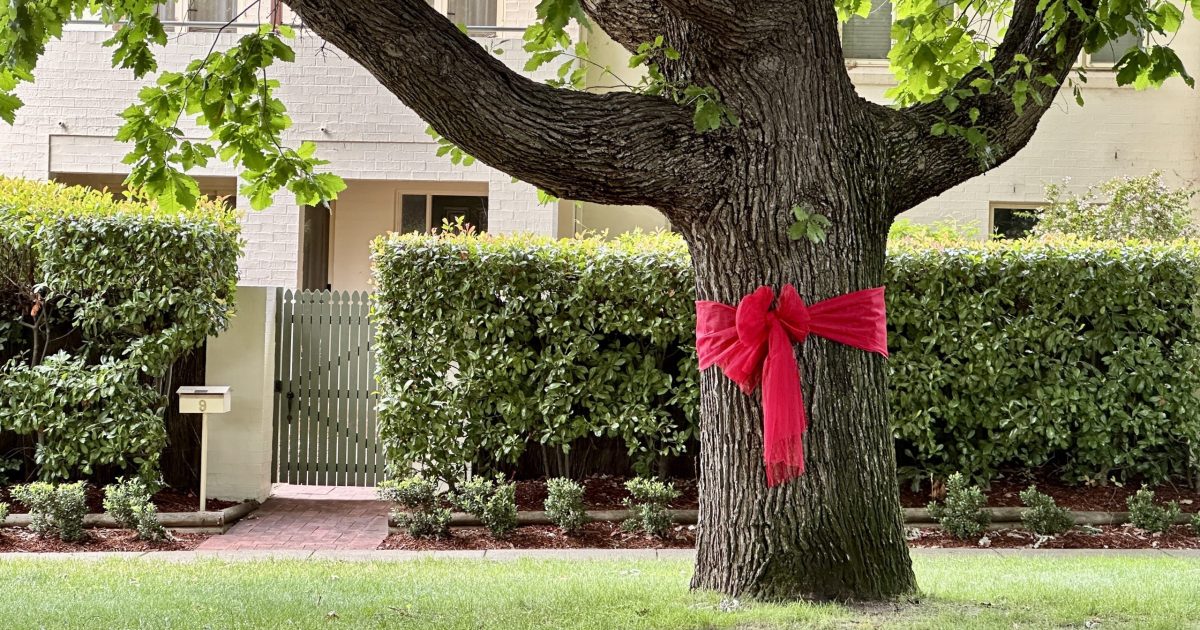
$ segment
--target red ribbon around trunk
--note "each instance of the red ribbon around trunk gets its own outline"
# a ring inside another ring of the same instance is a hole
[[[803,342],[810,333],[866,351],[888,356],[884,291],[883,287],[862,290],[829,299],[807,306],[791,284],[783,286],[777,305],[773,289],[764,285],[743,298],[737,307],[710,301],[697,301],[697,350],[701,371],[715,364],[748,395],[761,384],[764,421],[764,459],[769,487],[778,485],[804,473],[803,434],[806,429],[806,415],[799,369],[790,344]]]

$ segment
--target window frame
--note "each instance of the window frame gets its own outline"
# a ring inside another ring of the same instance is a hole
[[[495,20],[496,24],[467,24],[468,27],[502,27],[505,23],[505,7],[506,3],[502,0],[488,0],[496,5],[496,16]],[[448,17],[448,0],[426,0],[437,11],[444,16]]]
[[[1117,57],[1113,62],[1099,62],[1093,60],[1093,53],[1080,52],[1079,66],[1086,69],[1091,70],[1112,71],[1120,60],[1121,57]],[[1138,48],[1144,50],[1148,43],[1148,33],[1143,32],[1138,44]]]
[[[432,219],[433,197],[438,196],[463,197],[481,197],[487,200],[488,222],[490,226],[492,212],[490,190],[486,183],[468,182],[469,186],[464,186],[465,190],[457,190],[437,189],[426,186],[411,188],[399,187],[394,192],[392,232],[400,233],[403,226],[403,196],[425,196],[425,224],[424,233],[431,233],[436,226],[431,225]]]
[[[844,29],[847,23],[838,22],[838,31],[839,41],[843,47],[843,59],[848,67],[861,67],[866,66],[889,67],[890,61],[886,55],[880,58],[849,57],[845,55],[844,42]],[[891,18],[889,22],[889,52],[893,43],[890,34],[890,26],[895,24],[894,9],[894,4],[889,0],[889,14]]]
[[[1047,204],[1043,202],[1017,201],[1008,202],[1002,201],[990,201],[988,209],[988,228],[986,234],[987,239],[1010,239],[1007,237],[998,235],[996,231],[996,211],[1001,209],[1019,212],[1025,211],[1036,212],[1045,208]]]

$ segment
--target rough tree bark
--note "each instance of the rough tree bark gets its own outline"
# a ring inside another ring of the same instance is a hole
[[[714,87],[742,121],[741,127],[697,134],[687,109],[658,98],[550,90],[503,67],[421,0],[294,0],[289,3],[313,29],[370,70],[390,90],[455,143],[484,162],[566,198],[657,206],[677,225],[692,249],[699,298],[733,304],[760,285],[794,284],[809,303],[882,283],[887,230],[895,214],[983,171],[965,144],[928,136],[931,111],[921,108],[898,112],[858,98],[844,66],[833,2],[772,0],[583,0],[582,7],[623,45],[633,47],[650,32],[663,35],[683,56],[663,68],[668,77],[680,83]],[[914,592],[915,582],[904,539],[886,397],[886,367],[881,357],[814,337],[797,350],[811,422],[805,440],[807,475],[768,490],[762,465],[762,423],[759,398],[744,395],[716,369],[703,373],[701,415],[701,522],[694,587],[768,599],[890,599]],[[1001,163],[1027,143],[1044,108],[1031,107],[1019,116],[1001,94],[974,101],[1005,143],[990,166]],[[1077,40],[1061,52],[1041,47],[1034,0],[1019,0],[1001,55],[1025,54],[1037,60],[1068,65],[1080,49]],[[825,244],[790,241],[786,234],[796,204],[832,219]],[[1056,88],[1040,85],[1048,104]]]

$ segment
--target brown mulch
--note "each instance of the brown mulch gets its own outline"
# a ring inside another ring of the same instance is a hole
[[[580,482],[584,487],[584,504],[588,510],[616,510],[625,508],[623,501],[629,495],[624,486],[628,478],[606,475],[599,475],[586,478]],[[544,509],[544,502],[547,496],[546,479],[516,482],[516,501],[520,511],[540,511]],[[670,504],[671,509],[696,509],[698,505],[698,496],[697,481],[693,479],[676,479],[671,481],[682,494],[678,499]]]
[[[1144,532],[1130,525],[1106,525],[1090,528],[1078,527],[1064,534],[1039,541],[1039,535],[1020,529],[1004,529],[985,532],[986,544],[980,544],[980,539],[960,540],[939,529],[910,529],[909,546],[919,548],[1034,548],[1053,549],[1200,549],[1200,538],[1187,526],[1175,526],[1166,532],[1155,534]]]
[[[493,538],[484,527],[453,528],[449,537],[430,539],[416,539],[405,533],[398,533],[390,536],[377,548],[387,550],[471,550],[494,549],[638,549],[673,548],[692,548],[695,544],[695,529],[687,526],[676,526],[667,538],[659,538],[620,531],[620,523],[595,522],[584,525],[580,532],[567,536],[554,526],[521,526],[503,539]]]
[[[26,552],[33,553],[56,552],[100,552],[123,551],[130,552],[194,550],[210,535],[204,534],[174,534],[175,540],[155,543],[136,540],[136,534],[128,530],[106,529],[86,529],[86,539],[77,543],[66,543],[54,537],[41,537],[23,528],[0,528],[0,552]]]
[[[199,495],[193,492],[187,492],[166,488],[154,495],[151,500],[157,506],[159,513],[176,512],[199,512]],[[90,485],[87,488],[87,505],[89,513],[103,513],[103,488]],[[11,499],[8,488],[0,488],[0,503],[8,502],[10,514],[24,514],[28,512],[27,508],[18,502]],[[209,511],[219,511],[237,504],[233,501],[223,501],[210,498],[206,506]]]
[[[988,498],[988,507],[1023,507],[1018,494],[1035,483],[1039,491],[1053,497],[1059,506],[1076,511],[1122,512],[1127,511],[1126,499],[1134,494],[1141,488],[1141,484],[1129,483],[1120,486],[1111,483],[1104,486],[1068,485],[1044,475],[1012,476],[995,480],[984,491]],[[1155,491],[1156,501],[1177,501],[1184,512],[1200,512],[1200,491],[1180,485],[1162,484],[1149,487]],[[906,484],[901,487],[901,502],[904,507],[924,507],[931,501],[929,484],[925,484],[920,490],[915,492]]]

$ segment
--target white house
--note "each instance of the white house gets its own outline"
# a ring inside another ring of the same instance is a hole
[[[591,204],[540,204],[534,188],[478,163],[466,169],[435,155],[437,145],[425,134],[426,124],[351,60],[327,48],[311,32],[299,29],[296,62],[271,69],[295,125],[284,134],[287,142],[317,141],[320,155],[350,185],[332,209],[299,208],[288,192],[279,193],[269,210],[246,213],[242,284],[350,290],[369,288],[368,241],[381,233],[438,226],[443,218],[464,215],[493,232],[525,231],[564,236],[581,229],[618,231],[666,226],[665,220],[652,209]],[[907,213],[916,221],[951,218],[989,229],[1041,201],[1043,184],[1069,177],[1077,189],[1118,175],[1163,170],[1174,183],[1194,182],[1200,174],[1197,139],[1200,128],[1200,98],[1177,79],[1161,90],[1142,92],[1116,86],[1110,63],[1120,54],[1109,51],[1080,60],[1090,69],[1083,110],[1066,94],[1047,116],[1029,147],[1010,162]],[[100,45],[110,32],[104,25],[84,21],[50,44],[38,68],[36,83],[20,88],[25,103],[15,126],[0,125],[0,174],[118,188],[127,169],[120,161],[128,147],[112,140],[122,121],[116,115],[134,100],[141,82],[111,67],[111,50]],[[233,42],[237,32],[215,33],[221,23],[235,21],[234,32],[270,18],[271,3],[240,0],[171,0],[160,11],[172,31],[169,44],[159,52],[160,67],[176,71],[206,52],[216,37],[220,46]],[[431,0],[435,7],[469,26],[482,44],[502,49],[501,59],[519,71],[527,58],[520,45],[521,31],[534,20],[535,0]],[[890,41],[891,5],[882,2],[868,19],[854,19],[843,31],[851,76],[865,97],[882,102],[891,80],[885,57]],[[210,194],[236,195],[237,181],[233,170],[218,164],[199,173],[203,189]],[[1189,21],[1172,44],[1190,69],[1200,68],[1200,27]],[[622,69],[627,54],[599,32],[585,35],[598,62]],[[594,85],[612,82],[593,75]],[[195,137],[207,135],[192,127]]]

